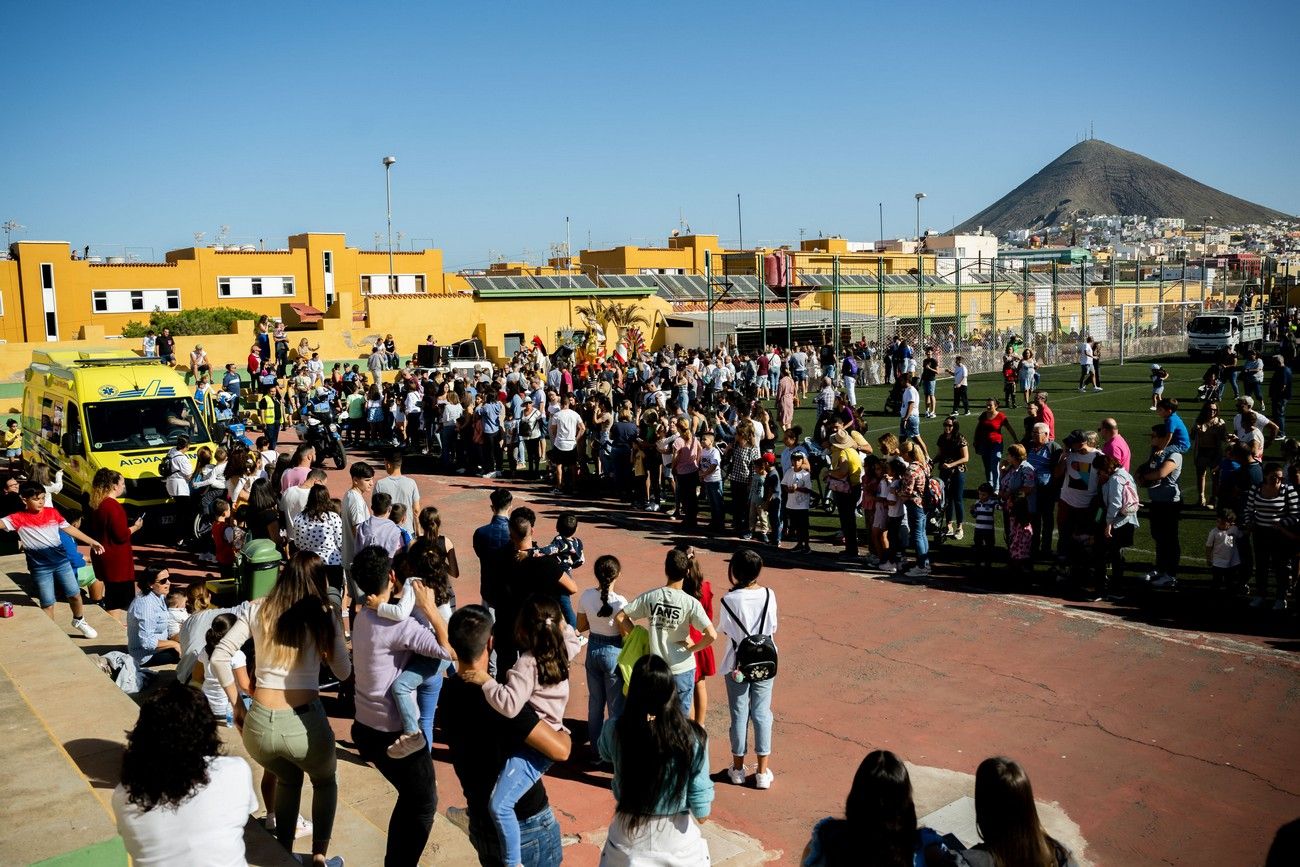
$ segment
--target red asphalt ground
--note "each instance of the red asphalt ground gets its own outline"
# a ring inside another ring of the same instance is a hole
[[[913,587],[842,570],[830,555],[793,557],[765,550],[764,580],[779,595],[781,671],[774,691],[773,788],[768,792],[717,784],[713,819],[757,839],[785,863],[796,863],[816,819],[840,812],[858,762],[870,749],[889,748],[910,762],[972,774],[982,757],[1007,754],[1026,766],[1039,802],[1057,802],[1082,831],[1088,861],[1098,864],[1261,864],[1276,828],[1300,815],[1300,644],[1146,626],[1094,607],[1032,597],[966,592],[956,580]],[[437,505],[460,556],[459,603],[478,600],[478,564],[471,547],[472,531],[489,518],[488,490],[505,485],[539,514],[538,540],[548,541],[561,508],[578,509],[588,565],[576,574],[581,587],[594,585],[589,566],[599,554],[616,553],[624,567],[618,590],[628,597],[661,583],[664,553],[681,538],[668,517],[628,512],[610,502],[554,499],[541,485],[424,474],[420,457],[411,457],[406,470],[420,484],[424,505]],[[586,726],[585,674],[576,662],[567,717],[575,735],[574,759],[547,774],[547,790],[565,835],[587,835],[604,830],[614,812],[606,774],[590,772],[580,737]],[[711,678],[708,726],[714,771],[730,766],[724,684]],[[701,548],[702,563],[718,597],[727,590],[726,558],[737,542],[725,539]],[[444,745],[434,744],[441,810],[464,803]],[[566,848],[566,864],[597,864],[599,849],[580,842]],[[347,486],[346,472],[331,472],[330,488],[340,496]],[[341,745],[348,749],[348,720],[334,720]]]

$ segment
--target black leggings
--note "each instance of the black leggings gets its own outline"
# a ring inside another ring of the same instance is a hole
[[[856,556],[859,552],[857,535],[856,510],[858,495],[854,490],[847,492],[833,492],[833,498],[837,509],[841,531],[844,537],[845,551],[849,556]]]

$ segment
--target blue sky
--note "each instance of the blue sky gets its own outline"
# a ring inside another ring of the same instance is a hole
[[[383,155],[393,153],[394,228],[444,249],[448,268],[481,267],[494,257],[540,261],[571,219],[573,247],[661,243],[683,215],[692,229],[736,240],[736,193],[743,195],[746,244],[798,241],[800,229],[870,240],[878,235],[877,202],[884,202],[886,237],[913,232],[913,192],[924,190],[923,224],[944,230],[995,200],[1076,142],[1092,122],[1097,137],[1156,159],[1210,185],[1290,213],[1300,212],[1300,116],[1294,75],[1284,67],[1300,15],[1291,3],[892,4],[638,3],[87,3],[27,2],[7,8],[0,216],[25,225],[18,237],[65,240],[110,255],[125,247],[154,258],[228,224],[230,240],[279,246],[298,230],[342,231],[364,248],[384,226]]]

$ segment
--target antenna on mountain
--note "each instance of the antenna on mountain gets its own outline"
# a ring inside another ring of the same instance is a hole
[[[1090,121],[1089,132],[1089,138],[1090,140],[1095,138],[1093,121]]]

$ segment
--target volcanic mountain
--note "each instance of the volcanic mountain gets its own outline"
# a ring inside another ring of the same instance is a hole
[[[1037,229],[1057,225],[1076,215],[1120,214],[1154,217],[1183,217],[1189,225],[1200,224],[1207,214],[1214,225],[1264,224],[1277,219],[1288,219],[1288,215],[1214,189],[1153,160],[1094,138],[1078,143],[1006,195],[959,226],[957,231],[971,231],[980,226],[999,235],[1013,229]]]

